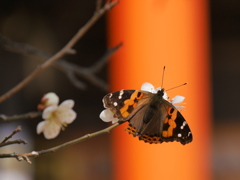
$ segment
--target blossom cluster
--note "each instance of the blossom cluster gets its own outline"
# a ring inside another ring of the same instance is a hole
[[[38,134],[43,133],[45,138],[48,139],[52,139],[56,137],[57,137],[60,132],[60,130],[65,128],[68,124],[72,123],[76,118],[77,115],[75,111],[72,109],[74,105],[74,101],[72,100],[67,100],[63,101],[59,106],[59,98],[55,93],[51,92],[43,96],[42,101],[41,99],[41,104],[38,105],[38,110],[43,112],[41,117],[45,120],[40,122],[37,126],[37,132]]]

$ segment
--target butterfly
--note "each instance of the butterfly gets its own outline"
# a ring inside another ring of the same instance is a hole
[[[105,108],[109,109],[113,115],[120,123],[128,120],[129,124],[125,130],[130,134],[131,134],[135,137],[137,137],[147,143],[154,144],[165,142],[171,142],[175,141],[179,142],[184,145],[188,143],[192,142],[192,134],[190,129],[185,119],[172,103],[166,100],[165,99],[165,89],[158,88],[155,92],[151,92],[142,90],[123,90],[107,94],[103,99],[103,101]]]
[[[130,134],[131,134],[135,137],[137,137],[147,143],[154,144],[165,142],[171,142],[175,141],[179,142],[184,145],[191,142],[193,138],[192,133],[185,119],[177,109],[173,102],[166,101],[167,97],[165,90],[161,88],[154,89],[153,85],[149,83],[143,83],[141,90],[123,90],[107,94],[107,95],[103,97],[103,104],[106,109],[100,114],[100,118],[107,122],[110,121],[114,122],[119,121],[119,123],[127,122],[128,120],[129,124],[125,130]],[[165,68],[164,65],[162,80],[163,85],[163,80]],[[182,84],[186,85],[187,83]]]

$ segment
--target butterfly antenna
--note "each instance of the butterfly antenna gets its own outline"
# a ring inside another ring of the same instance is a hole
[[[188,84],[189,83],[186,83],[179,85],[172,88],[165,90],[167,91],[180,87]]]
[[[163,89],[163,84],[165,71],[166,66],[163,67],[162,78],[162,82],[161,86]]]

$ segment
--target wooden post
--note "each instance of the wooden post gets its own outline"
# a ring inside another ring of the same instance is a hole
[[[187,1],[183,0],[179,1],[169,0],[140,0],[136,1],[126,0],[121,0],[119,4],[108,14],[108,29],[109,45],[113,46],[121,42],[123,43],[123,47],[114,55],[109,68],[110,72],[109,77],[112,91],[118,91],[122,89],[140,89],[142,83],[147,82],[151,83],[157,87],[161,86],[162,71],[164,64],[166,67],[164,82],[164,88],[167,89],[188,82],[188,85],[168,91],[168,95],[172,98],[176,95],[180,95],[185,96],[186,108],[182,113],[191,128],[193,135],[193,142],[184,146],[179,143],[148,144],[141,141],[124,132],[125,124],[114,130],[112,135],[113,149],[114,180],[147,180],[165,179],[170,180],[180,179],[187,180],[211,180],[211,169],[210,143],[211,139],[210,128],[211,108],[210,85],[211,81],[210,74],[209,49],[208,28],[208,10],[207,1],[201,0]]]

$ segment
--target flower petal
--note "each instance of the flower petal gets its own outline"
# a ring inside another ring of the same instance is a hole
[[[113,118],[112,120],[112,124],[114,124],[118,122],[120,120],[117,118]]]
[[[177,96],[174,97],[171,101],[172,104],[181,103],[184,101],[185,97],[177,95]]]
[[[147,91],[152,93],[156,93],[154,86],[150,83],[146,83],[148,82],[144,83],[143,83],[141,87],[141,90]]]
[[[60,112],[58,108],[56,115],[57,115],[57,117],[61,123],[65,123],[69,124],[71,123],[76,119],[77,115],[75,111],[71,109],[66,109],[61,111]]]
[[[45,127],[45,122],[47,121],[40,121],[42,122],[38,123],[37,128],[37,134],[39,134],[43,132]]]
[[[61,110],[66,109],[72,109],[74,105],[74,100],[68,99],[70,100],[66,100],[61,103],[58,108],[59,109]]]
[[[45,138],[48,139],[52,139],[56,137],[57,137],[60,132],[61,128],[61,126],[53,121],[46,121],[45,128],[43,132]]]
[[[114,118],[114,113],[108,108],[104,110],[100,113],[100,118],[105,122],[109,122],[116,123],[118,120],[118,118]]]
[[[51,105],[53,106],[50,106],[44,109],[43,113],[42,114],[42,118],[45,119],[49,119],[54,111],[58,108],[57,107],[56,105]]]

